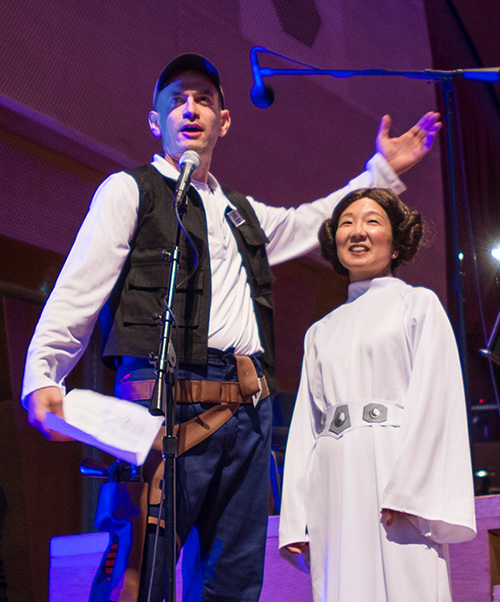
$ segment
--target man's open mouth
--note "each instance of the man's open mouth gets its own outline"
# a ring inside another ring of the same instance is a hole
[[[182,127],[180,131],[183,132],[198,132],[202,131],[202,128],[200,126],[193,124],[189,125],[186,125]]]

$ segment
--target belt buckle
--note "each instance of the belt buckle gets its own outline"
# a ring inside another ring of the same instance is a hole
[[[260,400],[262,393],[262,387],[261,378],[258,378],[258,381],[259,391],[252,395],[251,400],[254,406],[255,407],[256,407]]]

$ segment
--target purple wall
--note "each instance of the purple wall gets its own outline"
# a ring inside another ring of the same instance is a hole
[[[235,0],[154,2],[146,0],[139,3],[118,1],[74,3],[52,0],[42,3],[19,0],[3,9],[0,37],[0,54],[3,63],[0,87],[0,124],[101,172],[146,162],[157,148],[147,129],[146,116],[155,79],[166,62],[175,54],[190,50],[205,54],[219,66],[233,123],[229,136],[220,143],[212,168],[220,181],[274,204],[291,205],[311,199],[343,184],[349,177],[357,173],[371,153],[380,116],[387,111],[393,116],[396,134],[411,126],[424,111],[435,108],[434,87],[402,78],[275,78],[276,102],[267,110],[258,109],[250,103],[249,92],[252,82],[248,51],[255,44],[319,67],[345,69],[379,68],[420,69],[432,66],[423,2],[401,3],[390,0],[379,2],[311,0],[294,3],[281,1],[239,2]],[[2,148],[2,176],[0,233],[65,253],[89,201],[91,188],[102,177],[96,172],[92,182],[78,182],[41,162],[36,168],[31,157],[25,161],[7,148]],[[405,178],[410,188],[404,200],[423,211],[442,232],[443,218],[439,153],[435,152]],[[428,270],[428,255],[400,274],[415,283],[432,286],[445,301],[444,240],[439,236],[432,251],[433,270]],[[289,67],[293,64],[265,58],[261,63]]]

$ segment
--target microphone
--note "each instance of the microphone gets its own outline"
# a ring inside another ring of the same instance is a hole
[[[180,171],[180,174],[175,187],[174,194],[174,207],[179,208],[182,204],[190,184],[192,174],[200,165],[200,157],[195,151],[189,150],[184,153],[180,156],[178,163]]]
[[[252,102],[257,108],[267,108],[274,102],[274,91],[271,86],[263,82],[261,71],[258,61],[257,52],[265,49],[258,47],[252,48],[250,57],[253,77],[254,81],[254,86],[251,88],[250,95]]]
[[[269,85],[263,83],[259,85],[256,83],[251,89],[250,94],[252,102],[256,107],[261,108],[267,108],[273,103],[275,95],[273,88]]]

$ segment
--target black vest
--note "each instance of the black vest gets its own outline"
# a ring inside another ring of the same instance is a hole
[[[172,205],[175,181],[165,178],[150,164],[127,172],[137,181],[140,192],[138,223],[124,268],[100,316],[103,339],[103,358],[110,366],[117,357],[129,356],[145,358],[150,353],[158,353],[161,325],[158,319],[163,311],[170,273],[170,255],[175,245],[177,223]],[[211,297],[211,281],[206,219],[202,202],[194,187],[188,189],[188,208],[182,223],[192,239],[197,250],[198,262],[195,272],[185,281],[192,269],[195,258],[192,248],[182,235],[180,245],[181,257],[172,311],[178,328],[179,345],[175,345],[179,363],[201,365],[207,362],[208,323]],[[265,246],[267,239],[253,210],[244,195],[233,191],[223,190],[246,222],[237,228],[228,219],[248,274],[263,349],[263,365],[271,389],[275,391],[275,372],[272,283],[274,279],[268,263]],[[172,340],[175,344],[177,335],[175,327],[172,331]]]

